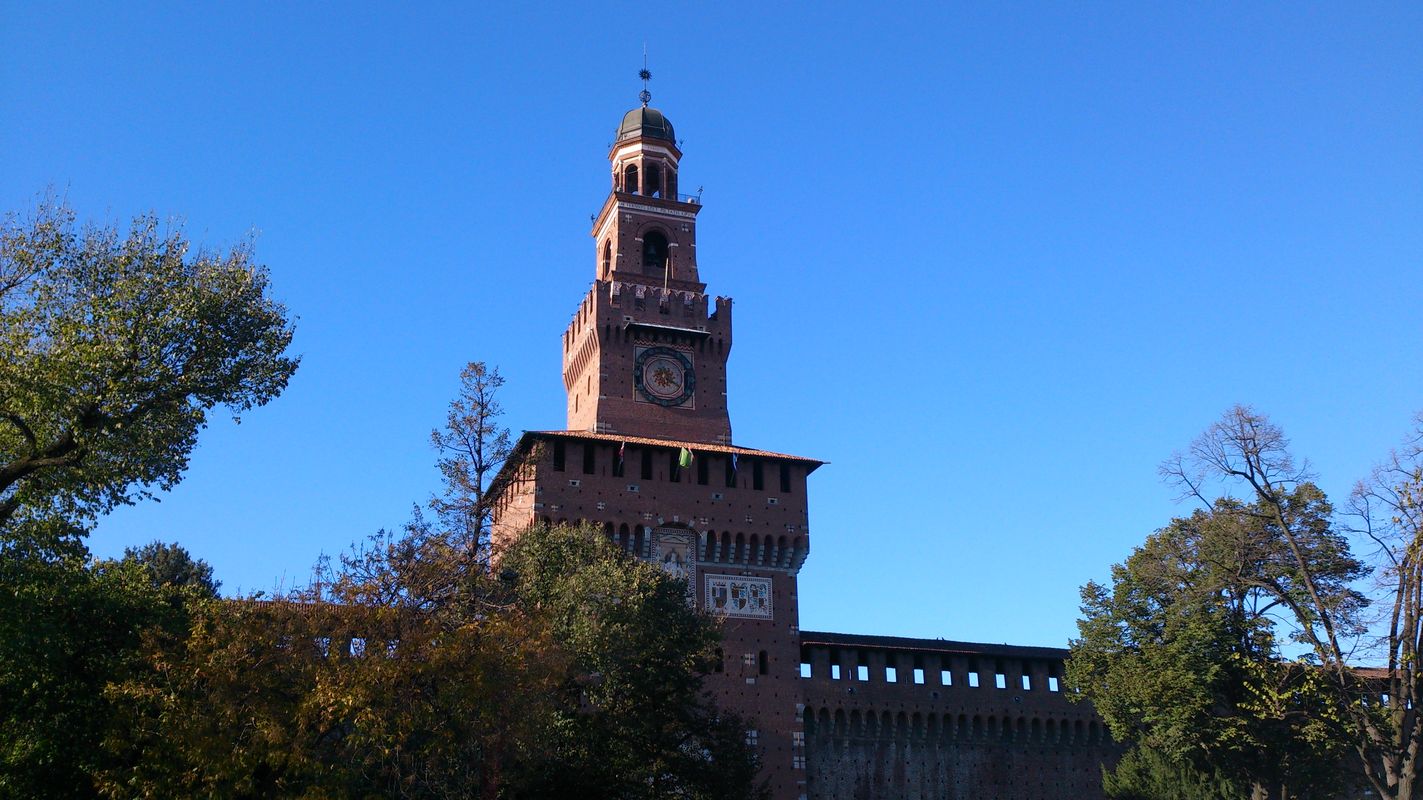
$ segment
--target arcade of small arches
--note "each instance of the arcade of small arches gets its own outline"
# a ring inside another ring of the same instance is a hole
[[[953,713],[934,713],[849,710],[824,707],[805,710],[804,725],[807,737],[839,739],[875,739],[941,741],[970,744],[1026,744],[1104,746],[1112,744],[1109,733],[1098,720],[1041,718],[1036,716]]]
[[[698,542],[698,564],[732,564],[777,569],[798,570],[808,554],[805,537],[801,535],[765,535],[711,531],[699,531],[678,527],[694,534]],[[601,524],[604,535],[626,553],[642,559],[652,559],[653,527],[642,525],[615,524],[609,521]],[[588,521],[581,519],[554,518],[545,515],[540,520],[546,525],[585,525]],[[677,526],[659,526],[664,529]]]

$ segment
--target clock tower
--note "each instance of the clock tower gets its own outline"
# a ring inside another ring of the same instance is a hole
[[[707,297],[698,273],[695,233],[701,199],[678,193],[679,149],[672,124],[659,110],[649,107],[650,94],[643,92],[643,104],[624,115],[610,153],[611,190],[592,226],[597,265],[595,284],[563,336],[563,369],[569,430],[721,443],[731,442],[726,393],[726,360],[731,348],[731,300]]]
[[[681,153],[671,123],[642,92],[642,104],[623,116],[610,152],[611,190],[594,222],[595,279],[562,336],[562,370],[567,397],[566,429],[524,432],[490,490],[495,497],[492,542],[496,552],[534,524],[582,523],[596,526],[629,556],[651,562],[687,581],[688,602],[718,619],[722,633],[721,659],[704,685],[722,707],[739,712],[762,759],[764,777],[776,800],[797,800],[805,795],[805,750],[796,579],[809,551],[806,479],[822,461],[733,444],[727,406],[727,361],[732,345],[732,304],[729,298],[708,296],[697,267],[696,228],[701,199],[677,192]]]

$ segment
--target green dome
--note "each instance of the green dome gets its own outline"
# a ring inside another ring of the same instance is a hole
[[[639,136],[664,140],[675,144],[675,136],[672,124],[659,110],[643,106],[627,112],[618,129],[616,141],[622,141],[639,137]]]

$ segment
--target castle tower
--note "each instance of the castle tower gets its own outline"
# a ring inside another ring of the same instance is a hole
[[[631,556],[653,562],[688,581],[689,602],[722,619],[722,662],[704,684],[721,706],[745,716],[762,758],[764,774],[777,800],[798,800],[806,792],[796,577],[809,551],[806,479],[821,461],[733,445],[727,406],[727,359],[731,349],[731,300],[708,297],[699,276],[695,240],[700,201],[677,194],[681,155],[670,120],[650,105],[644,90],[641,106],[624,115],[610,153],[612,188],[593,226],[596,277],[562,337],[563,373],[568,402],[566,430],[525,432],[495,483],[493,539],[496,549],[536,523],[592,522]]]
[[[646,91],[643,104],[624,115],[609,155],[612,188],[592,227],[596,258],[595,285],[563,337],[563,375],[568,398],[568,430],[681,439],[701,442],[730,443],[731,431],[727,410],[726,360],[731,348],[731,300],[724,298],[709,299],[699,278],[696,251],[696,219],[701,207],[699,198],[678,195],[678,175],[681,156],[671,122],[659,110],[648,106]]]

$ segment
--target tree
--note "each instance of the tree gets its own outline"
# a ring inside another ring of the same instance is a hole
[[[156,589],[166,586],[177,587],[192,587],[200,594],[207,597],[216,597],[221,582],[213,579],[213,568],[202,559],[194,559],[188,551],[177,543],[166,543],[156,540],[140,548],[125,548],[121,563],[138,565],[148,576]]]
[[[124,235],[113,226],[76,230],[74,213],[62,205],[45,201],[26,219],[11,213],[0,227],[0,399],[0,527],[20,517],[60,516],[80,521],[147,494],[151,487],[168,489],[179,481],[199,432],[213,409],[222,405],[237,414],[270,401],[283,390],[299,361],[285,354],[293,333],[284,307],[269,297],[266,271],[254,262],[250,243],[222,252],[193,251],[180,229],[163,230],[153,215],[137,217]]]
[[[1104,772],[1103,789],[1104,795],[1112,800],[1236,800],[1249,793],[1233,781],[1218,774],[1199,770],[1187,763],[1171,759],[1160,752],[1138,746],[1126,752],[1113,770]]]
[[[497,368],[489,368],[482,362],[470,362],[460,373],[460,392],[448,408],[445,428],[432,431],[430,440],[440,456],[437,462],[444,484],[442,495],[432,498],[429,504],[447,530],[464,538],[472,549],[479,550],[485,546],[492,512],[487,496],[490,482],[509,455],[511,448],[510,432],[498,423],[504,411],[496,396],[504,381]]]
[[[1148,769],[1171,764],[1169,772],[1194,776],[1207,796],[1222,785],[1248,787],[1253,797],[1328,797],[1344,753],[1336,698],[1322,686],[1322,675],[1312,664],[1286,661],[1279,652],[1274,615],[1281,604],[1275,592],[1293,574],[1258,507],[1223,498],[1210,507],[1178,520],[1152,535],[1122,564],[1113,567],[1111,589],[1091,582],[1084,588],[1080,637],[1072,642],[1066,676],[1074,698],[1090,698],[1117,740],[1134,746],[1130,756],[1107,779],[1128,797],[1162,781],[1162,773]],[[1308,486],[1299,488],[1300,504],[1315,492]],[[1313,515],[1327,514],[1327,507],[1313,504]]]
[[[185,632],[188,603],[197,597],[193,589],[155,586],[145,568],[134,562],[91,565],[79,529],[59,520],[29,520],[0,529],[0,697],[0,797],[81,797],[93,795],[92,776],[113,764],[101,745],[112,734],[113,708],[104,693],[111,683],[133,679],[145,669],[139,654],[142,639],[156,631]]]
[[[1420,761],[1423,757],[1423,727],[1415,710],[1423,699],[1423,672],[1418,661],[1423,654],[1423,415],[1417,416],[1412,437],[1374,469],[1371,475],[1357,484],[1347,505],[1355,530],[1376,545],[1381,600],[1387,611],[1385,633],[1379,654],[1383,673],[1373,678],[1375,693],[1389,702],[1358,708],[1355,722],[1369,780],[1382,797],[1411,798],[1420,790]]]
[[[322,562],[311,585],[283,596],[201,604],[188,637],[147,636],[143,644],[148,669],[111,688],[122,734],[107,741],[113,767],[97,773],[98,785],[106,796],[484,797],[753,798],[757,764],[742,722],[711,707],[700,689],[718,634],[714,622],[686,604],[686,583],[624,554],[594,528],[534,528],[501,554],[497,571],[491,571],[486,539],[488,480],[508,453],[508,434],[497,425],[498,372],[473,363],[463,372],[461,396],[451,406],[446,429],[433,435],[446,485],[430,517],[419,511],[399,532],[380,532],[333,562]]]
[[[674,579],[658,567],[626,556],[594,527],[533,529],[518,539],[504,556],[500,567],[514,573],[517,604],[543,616],[568,661],[559,702],[539,733],[538,747],[514,763],[503,796],[514,798],[569,797],[600,798],[742,798],[762,795],[755,782],[758,765],[753,749],[745,743],[746,722],[718,710],[702,693],[702,676],[711,670],[721,635],[710,619],[688,606],[685,579]]]

